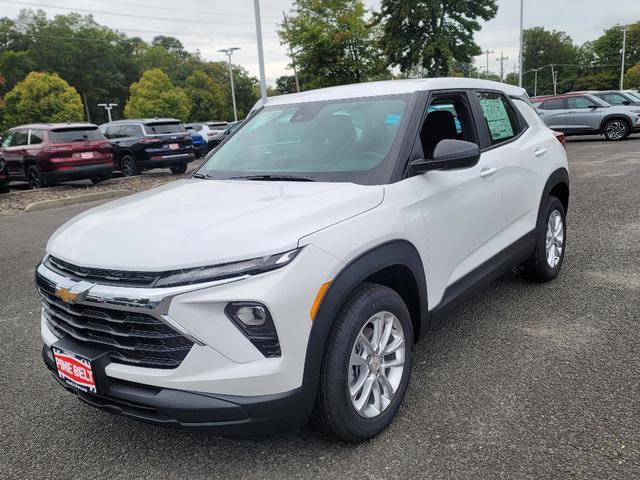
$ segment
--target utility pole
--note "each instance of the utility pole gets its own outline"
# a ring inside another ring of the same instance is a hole
[[[300,87],[298,75],[295,60],[294,53],[289,38],[287,38],[287,42],[289,45],[290,55],[292,63],[294,74],[296,90],[299,94],[300,90]],[[285,13],[283,9],[284,26],[287,33],[287,37],[289,37],[289,30],[287,18]]]
[[[628,29],[629,29],[627,25],[622,28],[623,35],[622,54],[621,65],[620,86],[620,90],[624,90],[624,83],[625,65],[626,43],[626,37]]]
[[[538,76],[538,72],[542,69],[538,68],[535,68],[537,69],[533,69],[534,75],[534,97],[538,96],[537,95],[537,90]]]
[[[267,91],[265,70],[263,49],[263,45],[260,10],[259,0],[254,0],[254,6],[256,29],[256,33],[258,49],[258,55],[260,76],[261,98],[264,106],[267,102]]]
[[[228,57],[228,65],[230,77],[231,89],[232,97],[232,101],[234,116],[234,121],[237,121],[237,114],[235,94],[234,81],[233,74],[231,57],[234,51],[240,50],[240,47],[230,47],[232,48],[218,50],[218,52],[225,53]]]
[[[484,53],[486,54],[486,74],[488,80],[489,78],[489,55],[496,52],[494,50],[488,51],[490,50],[486,50]]]
[[[496,60],[500,62],[500,81],[503,82],[504,82],[504,61],[509,59],[509,57],[505,57],[503,52],[502,51],[500,57],[496,59]]]
[[[520,24],[519,61],[519,84],[518,82],[519,87],[522,87],[523,81],[523,61],[524,25],[524,0],[520,0]]]
[[[478,66],[477,69],[477,78],[480,79],[480,73],[482,68],[486,68],[483,66]]]
[[[557,95],[557,85],[558,71],[554,69],[554,65],[552,64],[550,65],[551,69],[552,77],[553,81],[554,95]]]
[[[118,106],[118,104],[114,103],[99,103],[101,104],[97,104],[97,106],[102,107],[106,110],[109,122],[112,122],[112,118],[111,111],[114,106]]]

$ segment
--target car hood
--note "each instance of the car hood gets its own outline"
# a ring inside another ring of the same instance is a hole
[[[296,247],[300,238],[376,207],[383,201],[384,190],[383,186],[363,186],[350,183],[307,182],[235,181],[190,179],[178,181],[93,208],[70,220],[56,231],[47,244],[47,252],[63,260],[80,266],[143,271],[162,271],[195,266],[209,265],[279,253]]]

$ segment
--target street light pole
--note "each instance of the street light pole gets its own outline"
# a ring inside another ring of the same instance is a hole
[[[524,0],[521,0],[520,5],[520,42],[519,40],[520,45],[519,50],[520,48],[519,59],[519,87],[522,87],[523,83],[523,45],[524,37],[523,39],[524,33]]]
[[[624,89],[625,58],[626,50],[626,37],[628,29],[628,26],[624,26],[622,30],[623,34],[622,55],[621,65],[620,86],[620,90]]]
[[[558,71],[555,70],[553,64],[550,65],[551,69],[552,77],[553,81],[554,95],[557,95],[557,83]]]
[[[238,47],[232,47],[230,48],[217,50],[220,52],[225,53],[228,57],[228,65],[230,77],[231,89],[232,97],[232,101],[234,116],[234,121],[238,121],[237,114],[234,83],[234,82],[231,57],[234,51],[241,49]]]
[[[534,73],[534,97],[538,96],[537,95],[537,90],[538,74],[539,68],[535,69],[533,69]]]
[[[480,73],[482,68],[486,68],[483,66],[478,66],[477,69],[477,78],[480,79]]]
[[[259,0],[254,0],[254,6],[256,29],[256,33],[258,49],[259,68],[260,74],[261,93],[261,97],[263,105],[267,103],[267,93],[266,80],[263,50],[263,46],[261,24],[260,9]]]
[[[114,103],[99,103],[101,104],[97,104],[97,106],[102,107],[106,110],[109,122],[113,122],[112,121],[111,111],[114,106],[118,106],[118,104]]]

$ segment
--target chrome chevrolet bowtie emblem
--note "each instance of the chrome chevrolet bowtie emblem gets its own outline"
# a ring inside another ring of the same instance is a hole
[[[57,285],[55,291],[56,296],[66,303],[72,304],[83,301],[87,293],[87,292],[95,285],[89,282],[82,281],[75,284],[69,285]]]

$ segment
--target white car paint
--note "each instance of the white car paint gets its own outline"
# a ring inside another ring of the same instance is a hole
[[[194,347],[179,367],[168,371],[111,363],[105,371],[109,376],[155,386],[211,393],[251,396],[287,392],[300,386],[312,319],[309,312],[321,284],[333,280],[346,265],[371,248],[391,240],[408,240],[420,254],[427,279],[429,309],[437,307],[447,287],[534,228],[544,184],[553,170],[568,167],[564,149],[530,106],[520,100],[514,102],[530,126],[517,140],[483,153],[476,167],[452,171],[433,171],[386,185],[364,186],[350,183],[183,180],[92,209],[61,226],[48,243],[47,253],[81,266],[127,270],[162,271],[252,258],[303,247],[300,254],[287,267],[254,277],[207,288],[189,288],[172,299],[169,310],[171,319],[204,343]],[[500,90],[511,96],[524,94],[518,87],[472,79],[431,79],[384,82],[331,88],[271,98],[268,105],[274,105],[444,89],[473,88]],[[281,358],[264,358],[223,314],[225,304],[242,299],[264,303],[272,312],[282,349]],[[42,319],[42,335],[47,346],[57,340]],[[495,175],[482,176],[485,168],[495,169]]]

